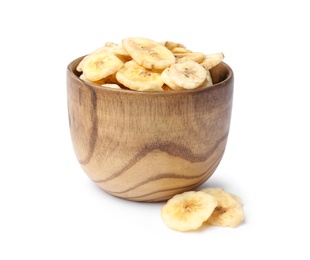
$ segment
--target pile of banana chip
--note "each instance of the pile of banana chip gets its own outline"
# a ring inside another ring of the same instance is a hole
[[[236,227],[242,223],[245,217],[244,215],[243,204],[240,197],[221,188],[204,188],[197,191],[189,191],[178,194],[171,198],[161,209],[161,216],[164,222],[168,227],[177,231],[191,231],[199,229],[204,223],[215,226],[228,227]]]
[[[224,58],[223,53],[218,53],[206,55],[204,53],[191,51],[182,44],[170,41],[158,42],[147,38],[139,37],[130,37],[122,40],[122,44],[117,44],[112,42],[108,42],[104,45],[83,58],[77,67],[77,71],[82,73],[80,77],[84,81],[105,87],[130,89],[137,91],[158,91],[181,90],[195,89],[204,86],[213,86],[212,78],[209,70],[221,62]]]

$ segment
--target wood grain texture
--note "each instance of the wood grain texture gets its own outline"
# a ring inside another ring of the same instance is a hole
[[[97,185],[110,194],[124,199],[136,201],[164,201],[178,193],[196,188],[203,184],[215,171],[223,156],[229,133],[233,96],[233,71],[223,62],[211,70],[214,82],[219,82],[212,87],[193,90],[161,92],[138,92],[130,90],[120,90],[101,87],[83,82],[78,78],[79,74],[75,69],[82,57],[67,65],[67,91],[69,122],[72,142],[76,156],[81,166],[86,173]]]

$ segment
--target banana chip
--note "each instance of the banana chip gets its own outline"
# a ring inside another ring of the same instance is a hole
[[[180,63],[176,63],[172,65],[163,72],[164,74],[163,81],[169,86],[174,89],[193,89],[197,88],[202,85],[207,78],[207,72],[201,65],[194,61],[190,60]]]
[[[197,52],[185,52],[183,53],[175,53],[176,62],[178,62],[178,63],[190,60],[194,61],[198,63],[200,63],[204,60],[205,56],[203,53]]]
[[[85,74],[81,74],[79,78],[84,81],[91,83],[95,85],[98,85],[99,86],[105,83],[105,79],[101,79],[97,81],[91,81],[86,79],[84,75]]]
[[[116,89],[120,89],[120,86],[117,84],[110,83],[106,83],[101,85],[102,86]]]
[[[212,196],[204,192],[198,191],[190,191],[178,194],[169,200],[167,202],[162,208],[161,212],[161,216],[164,222],[168,227],[177,231],[190,231],[198,229],[211,215],[217,205],[217,200]]]
[[[210,217],[207,221],[212,225],[218,226],[235,227],[239,225],[244,219],[244,213],[241,199],[237,196],[230,193],[221,188],[205,188],[200,190],[217,198],[218,204],[214,211]]]
[[[203,60],[199,63],[206,69],[209,70],[213,67],[214,67],[220,63],[224,58],[224,54],[222,53],[217,53],[215,54],[205,55]]]
[[[184,47],[176,47],[170,50],[175,54],[186,53],[191,53],[193,52],[189,50]]]
[[[155,71],[150,70],[145,68],[137,63],[133,60],[125,63],[123,67],[116,73],[116,79],[123,85],[130,89],[140,91],[163,91],[162,87],[164,83],[161,78],[161,74]]]
[[[175,58],[173,54],[169,49],[154,41],[146,38],[138,37],[133,38],[128,38],[123,40],[122,42],[125,49],[136,62],[142,66],[148,69],[164,69],[169,66],[175,63]]]
[[[114,55],[110,53],[108,53],[102,52],[104,53],[94,54],[90,55],[85,61],[82,66],[82,70],[84,75],[87,80],[93,81],[97,81],[102,79],[115,73],[122,67],[124,63],[118,58]]]
[[[173,49],[177,48],[181,48],[186,49],[186,48],[183,44],[172,42],[174,41],[163,41],[165,42],[160,42],[158,43],[164,46],[168,49],[172,51]]]

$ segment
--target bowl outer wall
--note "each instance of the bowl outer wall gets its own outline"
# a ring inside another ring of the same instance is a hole
[[[76,71],[76,67],[82,57],[70,63],[67,69],[67,86],[68,108],[70,131],[73,145],[76,156],[81,166],[88,176],[101,188],[111,194],[125,199],[137,201],[163,201],[178,193],[196,188],[205,182],[215,171],[223,156],[228,138],[231,116],[233,97],[233,73],[230,67],[222,62],[210,71],[215,83],[212,87],[204,87],[193,90],[157,92],[140,92],[129,90],[112,89],[87,83],[78,78],[80,74]]]

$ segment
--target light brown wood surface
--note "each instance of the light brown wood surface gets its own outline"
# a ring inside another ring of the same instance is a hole
[[[212,69],[211,73],[214,81],[218,83],[211,87],[192,90],[156,92],[140,92],[129,90],[122,90],[105,88],[86,83],[79,79],[79,74],[75,69],[82,57],[67,65],[67,90],[69,123],[73,146],[78,161],[89,178],[105,191],[113,195],[124,199],[136,201],[164,201],[176,194],[189,190],[193,190],[203,184],[215,171],[223,156],[229,132],[233,98],[233,73],[229,66],[223,62]]]

